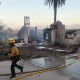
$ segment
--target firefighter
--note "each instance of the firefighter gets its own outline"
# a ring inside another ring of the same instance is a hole
[[[20,69],[21,72],[23,72],[23,67],[17,64],[17,61],[19,61],[19,54],[18,49],[15,45],[14,46],[15,42],[13,38],[9,38],[8,42],[10,47],[9,48],[8,58],[9,56],[12,62],[11,67],[11,74],[13,74],[9,77],[12,78],[16,77],[15,71],[15,67],[18,67],[16,68]]]

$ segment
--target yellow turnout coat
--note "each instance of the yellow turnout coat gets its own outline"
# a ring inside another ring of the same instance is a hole
[[[16,56],[19,55],[19,52],[17,47],[15,46],[11,47],[10,48],[10,54],[9,52],[8,57],[10,57],[11,58]]]

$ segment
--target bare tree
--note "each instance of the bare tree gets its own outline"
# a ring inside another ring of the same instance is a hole
[[[1,19],[0,21],[0,32],[5,26],[5,25],[2,21]]]

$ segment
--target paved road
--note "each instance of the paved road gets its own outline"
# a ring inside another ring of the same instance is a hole
[[[73,77],[69,76],[64,75],[66,76],[58,74],[56,71],[52,70],[53,71],[49,71],[47,72],[41,73],[34,75],[22,78],[23,79],[18,79],[21,80],[72,80],[70,79]],[[2,61],[4,62],[0,62],[1,66],[0,64],[0,74],[10,73],[9,66],[10,68],[10,63],[12,62],[8,61]],[[24,71],[30,71],[42,69],[43,68],[36,67],[29,63],[27,63],[27,66],[24,62]],[[9,80],[10,75],[8,76],[0,76],[0,80]],[[23,74],[18,75],[17,73],[17,76],[17,77]],[[17,72],[18,72],[20,71],[16,69]]]
[[[48,71],[46,72],[33,75],[19,79],[20,80],[80,80],[80,75],[79,77],[80,73],[80,61],[77,62],[71,65],[64,68],[63,68],[56,70]],[[50,58],[46,57],[48,58],[41,58],[40,62],[38,58],[32,60],[28,62],[19,62],[17,63],[24,66],[24,71],[31,71],[38,70],[50,67],[51,66],[53,65],[51,65],[52,63],[55,67],[55,63],[57,65],[56,63],[60,63],[62,61],[60,60],[55,59],[57,58],[48,57]],[[11,62],[9,61],[4,61],[0,62],[0,74],[3,74],[10,73],[10,66]],[[62,64],[66,64],[70,62],[71,62],[76,59],[75,56],[74,58],[66,60],[64,59],[66,58],[63,58],[64,62],[63,60],[64,63]],[[8,76],[0,76],[0,80],[9,80],[10,75]],[[22,74],[17,74],[17,77],[21,75],[24,75]],[[20,72],[17,68],[16,71],[16,72]],[[38,65],[35,65],[36,64]]]

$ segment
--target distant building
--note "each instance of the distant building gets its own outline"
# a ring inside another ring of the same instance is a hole
[[[31,43],[35,41],[37,41],[37,27],[30,27],[30,20],[28,16],[24,16],[24,25],[20,30],[18,33],[18,36],[20,40],[20,42],[22,42],[27,43],[25,44]]]

